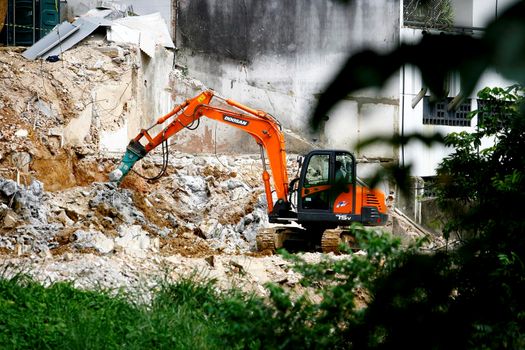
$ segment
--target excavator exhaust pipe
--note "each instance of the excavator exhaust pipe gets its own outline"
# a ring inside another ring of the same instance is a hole
[[[128,144],[124,157],[122,159],[120,164],[117,169],[113,170],[109,175],[109,181],[115,183],[120,184],[124,178],[129,172],[132,168],[136,162],[143,158],[147,153],[143,145],[137,141],[133,140]]]

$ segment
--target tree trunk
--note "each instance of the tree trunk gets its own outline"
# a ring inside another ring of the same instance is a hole
[[[0,31],[2,31],[7,12],[8,6],[8,0],[0,0]]]

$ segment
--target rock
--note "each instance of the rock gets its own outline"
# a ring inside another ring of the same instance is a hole
[[[193,192],[202,192],[206,190],[206,184],[205,180],[201,177],[197,176],[183,176],[183,180],[185,183],[186,187],[187,187]]]
[[[25,152],[14,152],[11,156],[14,165],[20,170],[24,172],[28,172],[29,170],[29,166],[32,159],[31,155],[29,153]]]
[[[214,267],[215,265],[215,260],[213,255],[206,257],[205,260],[211,267]]]
[[[202,223],[199,227],[199,228],[207,239],[212,238],[217,238],[220,234],[222,230],[222,226],[217,219],[212,218]]]
[[[147,233],[141,229],[140,225],[134,225],[130,226],[122,226],[119,230],[120,237],[115,239],[115,247],[120,248],[128,254],[136,256],[140,256],[144,257],[151,246],[151,240]]]
[[[249,187],[243,182],[239,180],[233,179],[229,179],[225,181],[225,186],[226,186],[228,190],[233,190],[239,187],[242,187],[246,189],[247,190],[249,190]]]
[[[37,180],[32,180],[31,185],[30,183],[29,189],[32,193],[33,195],[38,196],[42,196],[42,195],[44,192],[44,187],[43,183]]]
[[[178,219],[171,213],[166,213],[164,217],[164,219],[165,219],[170,223],[173,228],[175,228],[179,227]]]
[[[0,203],[0,219],[3,219],[10,209],[6,204],[2,203]]]
[[[59,221],[66,227],[72,226],[74,224],[73,220],[70,219],[66,213],[65,210],[62,210],[57,216],[58,221]]]
[[[29,134],[28,130],[24,129],[20,129],[16,131],[15,134],[16,137],[25,138],[29,135]]]
[[[235,201],[239,200],[245,197],[249,192],[245,189],[241,187],[238,187],[231,191],[230,198],[230,200]]]
[[[73,246],[77,248],[93,248],[103,254],[109,253],[113,251],[115,247],[114,241],[98,231],[93,230],[91,231],[78,230],[71,236],[74,242]]]
[[[98,69],[102,68],[104,64],[104,61],[102,60],[97,60],[93,65],[92,67],[88,68],[89,69],[97,70]]]
[[[41,100],[37,100],[34,105],[34,106],[37,110],[38,111],[46,117],[49,118],[56,118],[57,114],[50,105],[45,102]]]
[[[3,219],[3,227],[8,229],[15,228],[18,224],[20,219],[18,215],[13,211],[12,210],[8,210]]]
[[[0,179],[0,190],[7,196],[11,196],[17,192],[19,188],[18,184],[15,181],[11,180],[4,180]]]
[[[94,187],[92,193],[93,197],[89,202],[89,207],[93,209],[102,208],[106,211],[112,212],[128,224],[143,223],[147,222],[143,213],[137,209],[134,205],[131,192],[129,190],[117,188],[115,184],[111,183],[97,183],[92,186]]]
[[[49,210],[49,204],[44,199],[43,184],[39,181],[33,180],[28,188],[20,187],[15,198],[15,210],[21,215],[24,220],[28,221],[33,225],[40,225],[49,223],[47,219]]]
[[[98,51],[111,58],[119,58],[123,59],[124,55],[124,50],[121,48],[117,46],[107,46],[105,47],[96,47],[95,49]]]

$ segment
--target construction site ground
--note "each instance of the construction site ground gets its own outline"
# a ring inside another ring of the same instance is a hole
[[[71,281],[80,288],[140,289],[149,290],[161,279],[193,276],[215,278],[222,289],[234,286],[265,295],[264,283],[275,282],[297,291],[302,288],[298,282],[301,276],[291,269],[291,264],[278,255],[257,253],[255,247],[256,230],[269,225],[261,176],[262,166],[258,155],[188,154],[170,148],[170,160],[166,175],[154,183],[150,183],[132,172],[119,187],[107,182],[109,172],[115,168],[122,154],[101,151],[99,142],[101,129],[120,122],[119,116],[126,112],[125,107],[110,113],[91,123],[81,142],[68,142],[68,126],[93,103],[91,90],[98,89],[99,95],[104,93],[103,87],[116,82],[133,67],[133,51],[125,52],[122,57],[108,57],[99,47],[105,45],[98,42],[82,44],[64,54],[58,63],[25,60],[16,48],[1,48],[0,54],[0,276],[7,277],[17,273],[25,273],[46,284],[58,281]],[[135,170],[143,175],[154,176],[159,172],[160,156],[155,154],[139,163]],[[298,253],[307,261],[316,262],[324,258],[317,250]],[[402,223],[406,238],[422,234]],[[346,259],[352,256],[329,254],[332,259]],[[290,173],[295,173],[295,162],[289,161]],[[385,229],[392,231],[391,220]]]

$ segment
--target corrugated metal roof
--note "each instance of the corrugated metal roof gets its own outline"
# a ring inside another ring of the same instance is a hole
[[[82,17],[71,23],[65,21],[21,54],[26,58],[32,60],[40,57],[45,59],[50,56],[58,55],[72,47],[89,35],[100,26],[110,26],[112,22],[100,17]]]

